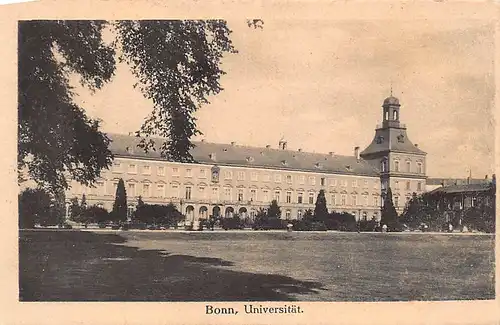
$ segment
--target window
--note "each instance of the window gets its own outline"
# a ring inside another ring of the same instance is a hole
[[[337,180],[335,179],[330,179],[330,185],[332,186],[336,186],[337,184]]]
[[[186,186],[185,191],[185,199],[190,200],[192,195],[192,188],[190,186]]]
[[[217,200],[219,199],[219,188],[217,187],[213,187],[212,190],[212,199]]]
[[[411,183],[412,182],[408,181],[406,183],[406,190],[410,190],[411,188]]]
[[[205,199],[206,199],[207,193],[206,188],[204,186],[200,186],[199,189],[200,194],[200,198]]]
[[[320,180],[320,182],[321,186],[325,186],[325,179],[323,176]]]
[[[471,206],[474,207],[477,205],[477,197],[472,197],[471,200]]]
[[[274,199],[278,202],[280,202],[280,194],[281,194],[279,190],[276,190],[274,193]]]
[[[367,212],[365,211],[362,212],[362,217],[364,221],[367,221]]]
[[[160,176],[165,176],[165,168],[161,166],[157,168],[157,174]]]
[[[422,190],[422,184],[423,183],[419,182],[417,184],[417,190],[420,191]]]
[[[143,166],[142,173],[145,175],[151,175],[151,167],[149,166]]]
[[[264,174],[264,175],[263,179],[264,177],[264,182],[269,182],[271,181],[271,177],[270,174]]]
[[[382,181],[381,185],[382,189],[383,190],[387,190],[387,180],[383,180],[385,181]]]
[[[314,176],[310,176],[309,179],[309,184],[311,185],[315,185],[316,183],[316,178]]]
[[[279,174],[275,174],[274,176],[274,180],[276,183],[280,183],[281,181],[281,175]]]
[[[306,176],[302,175],[300,176],[299,177],[299,183],[301,184],[305,184],[305,177]]]
[[[99,181],[96,183],[97,189],[97,194],[100,195],[106,195],[106,189],[105,182],[101,181]]]
[[[341,197],[341,204],[342,206],[346,206],[346,194],[342,194]]]
[[[232,188],[227,187],[224,189],[224,193],[225,199],[226,200],[230,201],[232,196],[231,189]]]
[[[127,193],[129,197],[134,197],[135,195],[135,185],[134,183],[130,183],[129,182],[128,187]]]
[[[244,189],[238,189],[238,201],[240,201],[240,202],[244,200],[243,193],[244,195],[243,190]]]
[[[299,192],[297,195],[297,202],[300,204],[304,203],[303,202],[303,193]]]
[[[400,197],[396,196],[394,198],[394,205],[395,207],[399,207],[399,198]]]
[[[143,184],[143,196],[148,197],[150,196],[150,184]]]
[[[396,172],[399,172],[399,161],[395,160],[397,161],[394,161],[394,168]]]
[[[238,180],[241,181],[245,180],[245,173],[243,171],[239,171],[237,177]]]
[[[377,189],[379,185],[379,180],[374,180],[373,184],[373,188]]]
[[[164,184],[157,184],[157,197],[162,198],[165,196],[165,188]]]
[[[121,166],[120,162],[113,162],[113,172],[116,173],[120,173],[121,171]]]
[[[417,173],[421,174],[422,172],[423,174],[423,167],[422,163],[418,162],[417,165]]]
[[[267,190],[263,190],[263,202],[269,202],[269,191]]]
[[[363,184],[363,188],[368,188],[368,180],[364,180]]]
[[[292,192],[288,191],[286,194],[286,203],[291,203]]]
[[[410,173],[411,171],[411,163],[412,162],[408,161],[406,163],[406,172]]]
[[[292,176],[291,175],[287,175],[286,177],[286,181],[288,184],[292,184]]]
[[[352,206],[356,206],[357,204],[357,195],[353,195],[352,194],[351,199]]]
[[[136,174],[137,172],[137,165],[133,164],[129,164],[128,167],[128,173],[132,174]]]
[[[309,204],[314,204],[314,194],[315,193],[311,192],[309,194]]]
[[[363,204],[364,206],[368,206],[369,204],[368,196],[366,195],[364,195],[363,198]]]
[[[192,169],[188,168],[187,170],[186,168],[186,172],[185,177],[191,178],[192,176]]]
[[[207,174],[206,169],[202,168],[200,169],[199,178],[203,178],[203,179],[207,178]]]
[[[384,159],[381,163],[381,168],[382,172],[387,172],[387,161],[385,160]]]
[[[231,180],[232,178],[232,173],[231,171],[227,171],[223,174],[225,175],[225,179],[227,180]]]
[[[332,194],[331,197],[331,205],[336,205],[336,194]]]
[[[290,210],[286,210],[285,215],[286,219],[289,220],[291,216],[291,211]]]
[[[251,180],[254,181],[258,181],[258,176],[256,172],[252,172],[251,175]]]
[[[379,200],[378,196],[374,196],[373,199],[373,206],[375,206],[375,207],[379,206]]]
[[[175,176],[179,176],[179,169],[177,167],[173,167],[172,170],[172,175]]]
[[[395,189],[399,189],[399,181],[396,180],[394,183],[394,185]]]
[[[251,189],[250,193],[251,197],[251,201],[257,201],[257,191],[255,189]]]
[[[353,180],[352,183],[352,187],[355,188],[359,185],[358,184],[357,180]]]
[[[298,210],[298,219],[301,219],[303,214],[303,211],[302,210]]]
[[[173,184],[171,185],[172,193],[172,197],[175,198],[179,198],[179,185],[177,184]]]

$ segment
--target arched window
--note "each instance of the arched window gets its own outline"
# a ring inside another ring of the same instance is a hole
[[[387,120],[389,119],[389,111],[386,110],[385,113],[385,115],[384,119]]]
[[[397,110],[393,110],[393,116],[394,120],[398,120],[398,111]]]
[[[397,161],[394,161],[394,168],[396,172],[399,172],[399,161],[395,160]]]
[[[422,163],[418,162],[420,163],[417,163],[417,173],[421,174],[423,171],[422,172],[423,168]]]
[[[406,172],[411,172],[411,163],[412,162],[408,161],[406,163]]]
[[[381,166],[382,172],[387,172],[387,164],[386,160],[384,160],[381,162]]]

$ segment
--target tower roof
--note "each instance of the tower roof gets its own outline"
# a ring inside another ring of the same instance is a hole
[[[383,103],[384,107],[386,105],[400,105],[399,100],[399,99],[391,95],[391,96],[386,98]]]

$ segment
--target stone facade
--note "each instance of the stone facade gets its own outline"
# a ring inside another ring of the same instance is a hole
[[[390,183],[401,212],[404,205],[403,198],[425,190],[425,153],[409,142],[406,136],[406,128],[399,124],[399,106],[394,106],[391,97],[384,102],[384,115],[383,126],[376,129],[375,140],[360,154],[357,146],[352,156],[310,153],[299,150],[287,150],[285,140],[280,141],[278,149],[242,146],[235,144],[219,144],[204,142],[195,142],[195,147],[191,152],[195,163],[181,163],[169,161],[161,157],[158,150],[146,153],[137,146],[139,140],[133,136],[119,135],[109,135],[112,141],[111,150],[115,157],[112,168],[104,171],[94,188],[84,187],[74,182],[66,195],[67,201],[74,197],[80,198],[85,194],[88,205],[99,205],[111,211],[119,178],[125,181],[130,214],[134,211],[139,195],[148,204],[167,204],[172,201],[186,216],[186,220],[193,221],[211,216],[230,216],[236,213],[243,217],[253,217],[260,208],[267,208],[272,200],[276,199],[282,210],[282,219],[299,219],[307,209],[313,209],[319,190],[324,189],[329,211],[348,212],[354,214],[357,219],[379,219],[383,192]]]

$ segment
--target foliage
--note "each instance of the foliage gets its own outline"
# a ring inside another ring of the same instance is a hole
[[[45,191],[39,188],[35,189],[27,189],[20,193],[18,198],[19,212],[19,228],[34,228],[35,224],[39,223],[45,220],[50,219],[52,202],[50,195]]]
[[[276,218],[280,218],[281,216],[281,209],[278,204],[276,200],[272,200],[271,204],[270,205],[267,210],[267,216],[269,219]]]
[[[314,220],[318,222],[323,222],[323,224],[327,220],[329,215],[324,191],[325,190],[321,189],[317,197],[315,205],[314,214]]]
[[[221,225],[224,230],[233,229],[243,229],[244,227],[244,220],[241,220],[241,219],[238,214],[234,214],[232,218],[223,218],[221,221]]]
[[[253,229],[269,230],[270,229],[285,229],[286,225],[279,217],[281,213],[280,209],[277,203],[274,199],[270,206],[267,210],[261,208],[257,213],[253,227]],[[271,211],[272,215],[268,212]]]
[[[123,179],[120,178],[117,186],[114,204],[113,205],[113,209],[111,213],[111,220],[119,222],[122,221],[122,222],[127,220],[127,196]]]
[[[387,225],[387,229],[390,231],[397,231],[401,228],[398,221],[398,215],[393,203],[392,195],[392,191],[390,187],[389,187],[385,195],[384,200],[384,205],[382,209],[381,220],[381,225]]]
[[[411,229],[420,229],[422,225],[427,225],[429,230],[437,231],[442,230],[445,220],[442,214],[438,210],[438,202],[439,198],[429,193],[425,193],[421,195],[413,193],[412,197],[407,203],[400,219],[400,222],[406,224]]]
[[[109,139],[99,131],[100,122],[87,116],[82,108],[74,103],[72,90],[69,84],[69,73],[78,73],[81,77],[80,82],[92,89],[98,89],[112,77],[115,66],[113,49],[102,42],[102,32],[105,26],[104,21],[25,21],[19,23],[18,63],[18,171],[26,168],[30,176],[41,186],[53,193],[59,190],[68,188],[67,176],[85,185],[91,184],[99,174],[102,168],[108,167],[111,163],[111,153],[108,149]]]
[[[138,222],[153,225],[169,225],[167,226],[175,225],[185,217],[182,214],[173,203],[169,203],[168,205],[146,204],[140,199],[136,209],[134,222]]]
[[[378,229],[378,224],[375,218],[370,219],[372,220],[360,220],[359,223],[359,230],[363,232],[370,232],[377,231]]]
[[[331,230],[348,231],[357,231],[357,226],[355,216],[349,213],[345,212],[341,212],[341,213],[333,211],[329,216],[326,222],[325,222],[327,229]]]
[[[236,52],[229,37],[231,32],[223,20],[208,20],[118,21],[110,25],[107,21],[53,21],[25,21],[19,23],[18,59],[19,63],[18,84],[19,94],[18,163],[19,171],[27,170],[28,174],[41,186],[47,187],[52,193],[68,187],[67,176],[87,186],[93,184],[101,171],[111,165],[112,155],[108,147],[110,139],[100,131],[100,121],[88,117],[82,108],[74,103],[72,90],[69,84],[69,76],[73,73],[79,75],[81,84],[94,91],[99,89],[113,77],[116,66],[115,55],[119,49],[119,60],[128,63],[144,96],[153,102],[153,109],[136,135],[143,136],[141,146],[147,150],[154,148],[154,142],[149,136],[161,136],[167,138],[160,148],[163,156],[176,161],[192,161],[189,151],[193,146],[189,138],[200,133],[196,128],[195,111],[203,104],[208,103],[208,96],[218,94],[222,89],[218,81],[224,73],[219,66],[224,54]],[[103,34],[106,26],[112,26],[116,37],[110,45],[103,42]],[[255,26],[261,26],[261,22],[255,22]]]
[[[85,224],[94,223],[99,223],[99,224],[108,222],[110,220],[110,216],[109,212],[105,209],[104,208],[93,205],[94,206],[87,207],[84,209],[80,223],[81,222]]]

